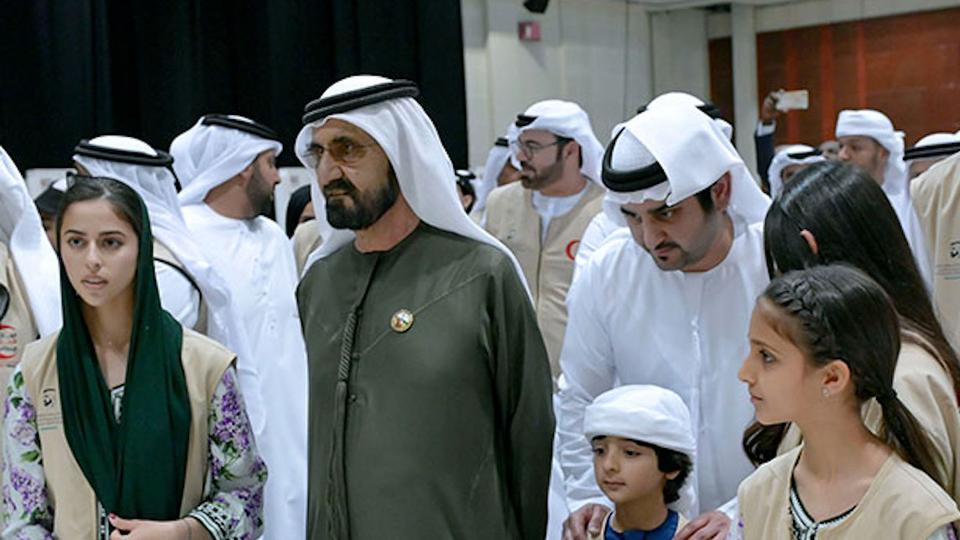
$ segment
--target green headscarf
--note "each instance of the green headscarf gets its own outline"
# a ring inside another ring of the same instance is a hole
[[[76,180],[104,184],[110,192],[127,191],[135,198],[143,226],[139,234],[139,249],[135,279],[135,306],[120,423],[115,421],[110,394],[100,370],[92,341],[81,312],[81,300],[69,280],[60,257],[63,325],[57,345],[57,363],[65,435],[71,451],[105,511],[129,519],[171,520],[179,518],[186,466],[191,417],[188,392],[181,362],[182,327],[172,316],[162,309],[154,271],[152,236],[145,204],[130,188],[116,181],[101,179]],[[58,219],[57,229],[59,249],[60,223]]]

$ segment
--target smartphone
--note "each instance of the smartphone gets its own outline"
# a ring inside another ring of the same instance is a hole
[[[796,90],[794,91],[785,91],[781,93],[777,102],[776,107],[779,111],[798,110],[806,110],[809,106],[809,95],[808,90]]]

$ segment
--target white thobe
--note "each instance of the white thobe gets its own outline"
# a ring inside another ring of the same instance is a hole
[[[531,200],[534,208],[540,216],[541,224],[541,229],[540,239],[541,243],[545,243],[548,235],[550,222],[554,218],[563,216],[575,208],[587,191],[588,186],[586,184],[583,189],[573,195],[560,197],[546,196],[537,191],[533,191]]]
[[[561,462],[571,512],[592,501],[610,506],[595,483],[590,445],[583,435],[584,408],[605,391],[623,384],[655,384],[677,392],[689,408],[697,442],[695,466],[690,478],[698,494],[700,511],[715,509],[736,495],[738,485],[753,469],[741,448],[741,436],[755,414],[746,389],[736,374],[749,349],[747,333],[754,302],[769,281],[764,262],[762,222],[748,226],[735,221],[733,243],[727,256],[716,268],[700,273],[660,270],[646,251],[634,241],[627,229],[613,234],[590,259],[568,294],[569,321],[561,355],[560,404],[558,423]]]
[[[909,187],[897,193],[886,193],[887,197],[897,216],[905,235],[921,276],[932,295],[933,288],[933,275],[926,237],[912,202]]]
[[[155,270],[158,289],[162,308],[168,312],[185,327],[193,329],[197,326],[200,310],[201,295],[197,288],[178,270],[165,263],[155,261]]]
[[[263,217],[247,220],[232,219],[218,214],[205,204],[184,206],[183,213],[188,227],[226,281],[237,304],[251,343],[252,351],[261,380],[261,391],[266,417],[264,434],[257,434],[257,444],[269,470],[264,498],[264,538],[268,540],[304,538],[306,530],[307,452],[307,374],[306,353],[295,295],[298,279],[292,249],[288,238],[276,223]]]

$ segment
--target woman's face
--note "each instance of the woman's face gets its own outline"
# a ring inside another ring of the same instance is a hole
[[[83,301],[91,307],[101,307],[119,301],[132,300],[138,253],[138,236],[129,222],[119,216],[110,203],[102,199],[72,203],[63,214],[60,236],[60,253],[69,281]]]
[[[739,379],[747,384],[751,400],[755,408],[757,422],[766,425],[796,421],[801,414],[822,397],[822,388],[818,374],[819,369],[811,365],[804,353],[785,333],[790,322],[780,308],[765,298],[761,298],[754,308],[749,329],[750,351],[738,373]]]

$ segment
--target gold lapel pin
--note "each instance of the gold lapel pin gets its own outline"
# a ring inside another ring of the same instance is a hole
[[[390,322],[390,326],[392,330],[398,333],[403,333],[410,329],[414,321],[414,316],[412,312],[406,309],[401,309],[393,315]]]

